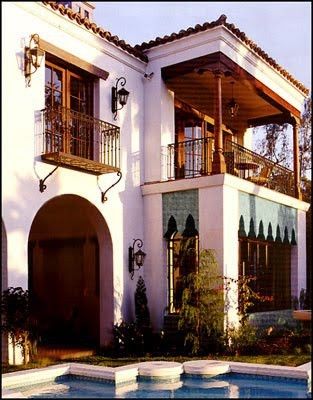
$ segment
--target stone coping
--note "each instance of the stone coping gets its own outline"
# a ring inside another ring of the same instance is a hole
[[[230,372],[230,367],[228,363],[210,360],[194,360],[196,361],[192,361],[184,362],[183,364],[184,372],[188,374],[197,375],[201,375],[212,376],[226,373]]]
[[[164,378],[169,379],[167,378],[178,377],[184,372],[183,365],[177,362],[155,361],[148,362],[138,363],[138,374],[141,376],[151,377]]]
[[[307,379],[310,387],[311,375],[311,362],[302,365],[298,367],[292,367],[234,362],[227,362],[211,360],[196,360],[183,363],[162,361],[151,361],[117,367],[107,367],[76,363],[70,363],[51,366],[43,368],[7,373],[2,375],[2,398],[26,398],[22,393],[14,389],[22,386],[51,381],[60,376],[71,374],[86,377],[110,381],[116,385],[121,384],[136,385],[137,375],[148,378],[155,378],[156,390],[165,385],[173,387],[179,385],[179,377],[183,373],[202,376],[209,375],[216,375],[231,372],[289,378],[300,379]]]

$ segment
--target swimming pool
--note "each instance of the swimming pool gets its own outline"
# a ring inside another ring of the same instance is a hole
[[[37,376],[35,371],[32,379],[28,378],[26,373],[6,385],[10,390],[4,393],[4,398],[14,394],[20,394],[15,397],[40,398],[291,398],[311,398],[308,388],[309,365],[301,369],[286,367],[262,366],[253,364],[233,363],[227,364],[204,360],[184,363],[149,362],[116,368],[97,367],[80,364],[63,365],[55,368],[42,369]],[[250,373],[239,372],[248,368]],[[269,369],[273,371],[272,375],[268,374]]]
[[[114,384],[107,382],[101,382],[70,375],[58,379],[54,382],[38,385],[35,387],[22,388],[21,393],[30,398],[264,398],[303,398],[307,397],[307,383],[303,380],[274,378],[266,379],[255,375],[251,376],[244,374],[231,373],[212,378],[200,378],[184,376],[180,379],[175,381],[158,382],[141,378],[136,382],[116,387]]]

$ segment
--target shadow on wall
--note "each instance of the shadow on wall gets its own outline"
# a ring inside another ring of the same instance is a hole
[[[14,250],[14,257],[8,252],[7,254],[9,266],[7,272],[8,286],[20,286],[26,289],[28,284],[28,275],[27,266],[28,260],[27,247],[29,231],[36,213],[40,207],[44,204],[45,196],[39,190],[39,182],[36,176],[23,176],[20,174],[16,174],[11,181],[11,191],[3,196],[2,204],[3,210],[3,219],[6,228],[7,242],[8,248]],[[51,197],[55,196],[58,190],[58,177],[56,173],[53,184],[44,192]]]

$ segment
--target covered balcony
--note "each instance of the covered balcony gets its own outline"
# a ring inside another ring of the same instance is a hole
[[[109,123],[93,117],[73,110],[58,106],[45,108],[42,112],[42,131],[40,139],[42,144],[41,159],[49,163],[85,172],[96,175],[120,171],[120,128]]]
[[[169,180],[227,173],[231,174],[296,198],[301,200],[298,139],[298,128],[300,121],[299,107],[295,107],[288,87],[279,88],[275,91],[259,79],[257,70],[252,74],[220,51],[168,66],[162,68],[162,78],[169,90],[175,95],[175,142],[167,146],[167,179]],[[289,123],[292,127],[293,145],[293,170],[288,169],[252,151],[246,132],[250,128],[271,124],[284,124]],[[296,91],[299,98],[304,95],[298,87],[292,87],[291,92]]]
[[[246,148],[230,140],[226,140],[223,153],[226,166],[226,172],[243,179],[249,180],[254,183],[291,196],[294,196],[294,175],[292,171]],[[167,151],[167,178],[170,180],[186,178],[191,178],[213,174],[213,139],[209,137],[191,140],[187,140],[169,145]]]

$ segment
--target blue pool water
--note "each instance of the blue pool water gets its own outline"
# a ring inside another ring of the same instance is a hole
[[[184,375],[179,379],[169,380],[163,381],[144,378],[139,378],[138,381],[116,386],[110,382],[99,381],[70,375],[60,377],[54,382],[44,383],[31,387],[20,388],[21,392],[28,397],[33,398],[153,398],[263,398],[282,398],[286,399],[297,398],[311,398],[307,390],[307,381],[298,379],[266,377],[262,376],[232,373],[217,376],[213,378],[204,378],[196,376]]]

